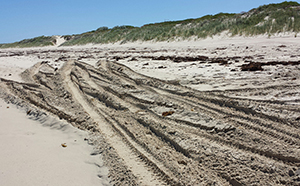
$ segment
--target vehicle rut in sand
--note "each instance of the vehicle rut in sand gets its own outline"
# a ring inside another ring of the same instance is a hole
[[[122,165],[124,172],[118,176],[112,177],[111,184],[146,185],[291,185],[296,185],[300,183],[298,177],[300,161],[299,119],[295,118],[285,118],[285,115],[271,115],[268,110],[288,109],[290,115],[295,116],[299,114],[299,109],[294,105],[287,105],[282,102],[269,102],[251,99],[244,99],[234,96],[242,90],[200,92],[180,85],[173,81],[166,81],[148,77],[137,73],[127,67],[116,62],[99,61],[96,68],[80,61],[70,60],[62,68],[55,70],[46,63],[40,63],[23,73],[28,82],[22,83],[1,79],[1,84],[9,89],[10,94],[70,122],[77,127],[102,136],[108,145],[98,147],[104,155],[114,152],[113,160],[114,164],[106,162],[112,176],[118,171],[114,166],[116,163]],[[125,184],[124,175],[129,180]]]

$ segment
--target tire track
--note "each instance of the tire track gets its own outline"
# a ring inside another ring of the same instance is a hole
[[[136,126],[133,130],[124,125],[121,125],[121,121],[114,125],[120,131],[123,129],[127,134],[123,133],[122,136],[126,137],[127,136],[127,140],[134,148],[140,155],[144,157],[144,160],[147,160],[148,164],[150,163],[152,167],[159,167],[158,171],[164,179],[166,179],[168,183],[173,183],[177,185],[182,183],[171,181],[169,176],[164,172],[172,172],[174,175],[179,173],[173,169],[178,169],[178,165],[166,164],[164,158],[160,158],[157,154],[149,149],[150,144],[145,145],[144,141],[138,139],[134,134],[137,129]],[[145,129],[148,130],[148,128],[159,138],[167,138],[163,140],[167,143],[171,143],[173,147],[174,146],[177,151],[180,146],[173,143],[162,133],[149,125],[148,122],[144,122],[142,118],[137,118],[131,115],[130,119],[126,122],[132,122],[132,119],[137,121],[138,124],[141,124],[145,127],[140,129],[140,132],[144,132]],[[103,91],[108,90],[108,88],[100,87],[94,82],[90,78],[91,75],[87,72],[88,64],[86,67],[82,67],[82,65],[79,65],[82,70],[80,74],[80,79],[84,80],[83,85],[89,84],[94,91]],[[113,102],[117,102],[122,105],[127,107],[131,112],[136,112],[140,110],[133,105],[128,103],[117,97],[114,97],[114,95],[110,95],[110,98],[115,99]],[[118,120],[114,114],[109,114],[103,110],[107,110],[107,99],[100,101],[104,101],[106,106],[99,104],[98,103],[97,108],[101,108],[101,114],[105,113],[107,121],[113,119],[115,123]],[[82,90],[87,94],[97,98],[99,93],[89,93],[86,91],[90,88],[85,88],[81,87]],[[123,83],[121,84],[127,83],[131,83],[126,80],[124,82],[122,77],[117,81]],[[149,161],[151,155],[155,157],[157,160],[151,158],[151,161]],[[197,172],[196,167],[193,167],[194,171]],[[124,112],[122,117],[127,116]],[[142,150],[139,146],[140,145],[140,146],[146,150]],[[182,177],[181,181],[187,177]],[[117,125],[119,125],[122,129],[118,128]],[[162,144],[163,147],[168,144]],[[204,169],[198,171],[204,172]],[[209,171],[205,170],[207,175]],[[136,141],[139,145],[133,142]],[[167,168],[163,168],[162,164],[163,165]],[[115,105],[111,107],[116,108]],[[175,177],[173,174],[173,180]],[[186,185],[183,182],[182,185]],[[178,179],[178,175],[177,177],[176,181]],[[111,91],[115,93],[115,91]],[[183,151],[179,151],[180,153]],[[171,154],[168,156],[172,156]],[[168,168],[168,170],[165,169]]]
[[[43,73],[39,68],[51,68],[45,64],[35,65],[34,70],[27,70],[27,76],[31,84],[0,80],[2,84],[10,89],[12,93],[30,103],[55,114],[82,129],[91,131],[96,135],[103,135],[108,146],[99,149],[108,153],[112,147],[119,159],[115,157],[107,161],[116,161],[112,166],[123,164],[132,176],[125,177],[132,180],[129,185],[289,185],[296,185],[300,183],[298,179],[300,147],[299,130],[296,121],[270,115],[266,112],[259,112],[256,108],[261,107],[265,110],[286,108],[294,114],[299,114],[297,107],[289,108],[286,104],[282,103],[240,99],[230,96],[230,92],[200,92],[180,85],[176,82],[159,80],[139,74],[121,64],[104,61],[99,62],[97,68],[75,60],[66,62],[61,69],[51,75]],[[112,184],[122,185],[122,181],[126,175],[126,171],[121,177],[113,177]],[[113,175],[118,172],[114,167],[110,169]]]
[[[120,157],[124,159],[127,166],[132,170],[133,174],[137,176],[142,186],[143,185],[147,185],[150,183],[154,185],[163,185],[153,174],[149,172],[145,165],[141,165],[139,162],[139,158],[133,153],[121,137],[116,134],[113,130],[111,126],[109,126],[107,121],[107,117],[101,115],[93,108],[92,108],[90,104],[85,101],[86,99],[78,90],[78,88],[72,83],[71,72],[74,61],[69,61],[63,66],[62,71],[64,75],[64,79],[67,86],[74,97],[74,99],[78,101],[83,107],[85,110],[93,119],[98,125],[98,129],[100,130],[102,134],[106,136],[106,140],[112,145],[117,152]],[[114,125],[114,128],[118,130],[118,132],[122,134],[123,137],[125,137],[124,133],[122,133],[121,129]],[[128,143],[135,143],[128,138],[125,139],[131,142]],[[82,77],[87,80],[89,77]],[[134,144],[133,146],[137,147],[138,145]],[[88,81],[93,85],[92,81]]]

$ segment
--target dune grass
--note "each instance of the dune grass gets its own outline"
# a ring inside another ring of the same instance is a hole
[[[33,47],[37,47],[50,46],[55,44],[56,43],[56,39],[54,37],[50,36],[41,36],[30,39],[25,39],[21,41],[12,43],[4,44],[0,44],[0,48],[20,48]]]
[[[62,45],[82,45],[90,43],[111,43],[120,42],[122,43],[138,41],[171,41],[176,39],[201,38],[207,38],[219,34],[224,31],[228,31],[231,36],[239,35],[254,36],[252,35],[267,34],[272,35],[276,33],[285,32],[294,32],[296,33],[300,31],[300,5],[296,2],[282,2],[284,3],[264,5],[246,12],[237,14],[220,13],[215,15],[207,15],[197,19],[190,19],[178,21],[171,21],[158,23],[148,24],[141,27],[123,26],[118,26],[110,29],[106,27],[102,27],[94,31],[76,35],[73,35],[71,39]]]
[[[119,42],[122,44],[127,42],[144,41],[173,41],[179,39],[189,39],[191,38],[198,39],[210,37],[217,35],[225,31],[231,36],[241,35],[250,36],[265,34],[271,36],[277,33],[286,32],[295,32],[295,37],[300,30],[300,4],[296,2],[288,2],[287,1],[277,4],[264,5],[249,11],[235,14],[221,13],[214,15],[208,15],[195,19],[189,19],[177,21],[170,21],[158,23],[147,24],[141,27],[136,27],[124,25],[111,28],[105,27],[101,27],[93,31],[80,34],[62,36],[67,40],[62,46],[83,45],[91,43],[96,44],[114,43]],[[46,46],[53,45],[56,40],[52,37],[41,36],[31,39],[26,39],[19,42],[8,44],[0,44],[0,48],[17,47],[25,47]]]

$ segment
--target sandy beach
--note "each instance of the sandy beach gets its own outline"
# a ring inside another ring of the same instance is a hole
[[[221,35],[203,40],[194,40],[171,42],[141,42],[121,44],[92,45],[68,47],[50,47],[0,50],[0,116],[1,120],[0,145],[0,185],[201,185],[298,185],[300,181],[300,138],[299,134],[300,102],[300,38],[291,33],[273,36],[269,38],[265,35],[254,37],[231,37]]]
[[[24,111],[20,110],[13,104],[8,104],[1,100],[0,105],[1,130],[0,137],[1,142],[0,145],[1,150],[0,155],[0,162],[1,166],[0,173],[0,185],[62,185],[104,185],[108,184],[107,175],[109,170],[103,166],[101,155],[92,156],[89,154],[93,153],[93,146],[87,144],[83,139],[88,138],[88,134],[71,126],[65,122],[49,118],[43,123],[29,118]],[[98,176],[102,177],[100,181]],[[66,146],[64,148],[62,144]]]

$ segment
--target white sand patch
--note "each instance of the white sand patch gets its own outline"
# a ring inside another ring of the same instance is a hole
[[[56,41],[56,45],[54,46],[59,46],[65,42],[66,40],[61,36],[55,36]]]

